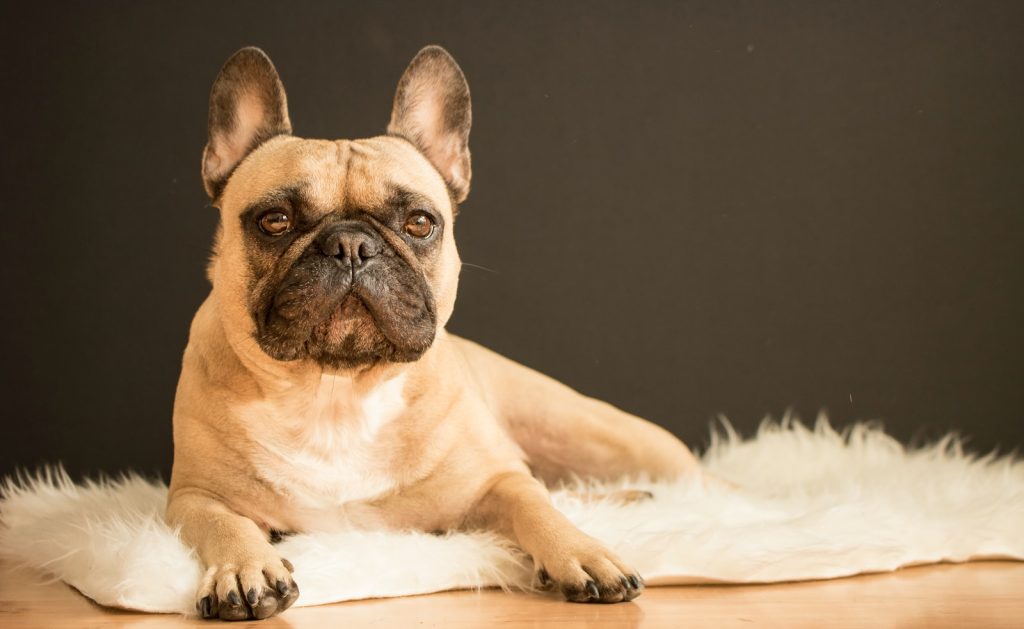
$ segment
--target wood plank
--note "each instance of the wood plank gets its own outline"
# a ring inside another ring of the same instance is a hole
[[[454,592],[406,598],[370,600],[288,610],[283,616],[262,622],[240,623],[244,626],[309,628],[370,626],[382,628],[558,627],[573,626],[601,628],[659,627],[812,627],[816,628],[893,627],[949,627],[1024,628],[1024,562],[979,562],[974,564],[926,566],[889,573],[826,581],[754,586],[700,586],[651,588],[634,603],[613,605],[578,605],[540,596],[496,591]],[[207,622],[170,615],[157,615],[108,610],[95,605],[61,582],[46,582],[44,575],[0,566],[0,628],[13,629],[44,627],[66,628],[130,626],[148,628],[212,626]]]

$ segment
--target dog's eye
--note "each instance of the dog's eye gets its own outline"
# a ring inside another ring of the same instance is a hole
[[[290,218],[285,212],[278,210],[271,210],[260,215],[258,219],[258,223],[261,230],[265,233],[272,236],[277,236],[282,234],[289,230],[291,226]]]
[[[433,233],[435,226],[434,220],[427,214],[421,211],[417,211],[409,216],[406,221],[404,227],[404,231],[408,234],[414,237],[423,239],[428,237]]]

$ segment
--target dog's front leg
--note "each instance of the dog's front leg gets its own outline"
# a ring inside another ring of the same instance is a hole
[[[204,618],[219,618],[225,620],[263,619],[285,610],[298,598],[299,591],[291,575],[292,565],[281,557],[269,542],[267,534],[258,527],[254,521],[235,512],[211,495],[201,491],[183,489],[175,492],[169,501],[166,517],[171,526],[180,527],[180,538],[196,551],[204,565],[205,572],[196,595],[197,612]]]
[[[547,490],[539,481],[525,473],[512,472],[497,477],[475,508],[471,520],[472,524],[496,531],[512,540],[532,557],[537,581],[543,588],[558,588],[568,601],[613,603],[631,600],[640,594],[644,586],[642,578],[600,542],[579,530],[551,504]]]

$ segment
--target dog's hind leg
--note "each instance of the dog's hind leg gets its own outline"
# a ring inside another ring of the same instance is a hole
[[[527,456],[533,473],[549,484],[571,480],[575,477],[603,480],[637,477],[662,480],[701,474],[699,463],[685,445],[668,431],[650,422],[620,410],[609,404],[587,397],[552,379],[466,340],[449,336],[455,347],[465,358],[464,365],[492,409]]]

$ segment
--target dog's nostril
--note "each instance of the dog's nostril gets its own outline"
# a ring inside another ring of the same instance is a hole
[[[367,241],[360,243],[358,253],[359,257],[365,260],[366,259],[373,257],[377,254],[376,249],[370,242]]]
[[[335,239],[331,239],[320,243],[320,247],[324,255],[332,257],[336,257],[342,254],[340,243]]]

